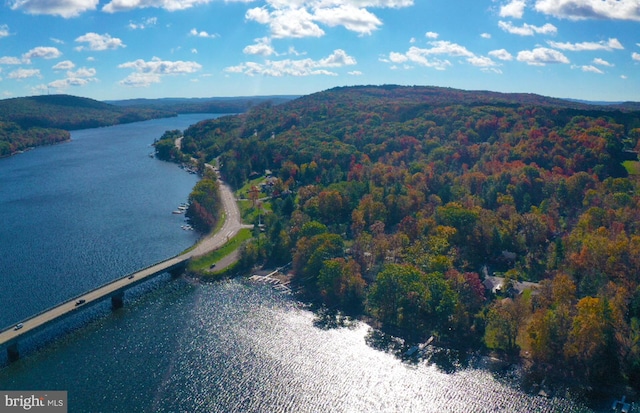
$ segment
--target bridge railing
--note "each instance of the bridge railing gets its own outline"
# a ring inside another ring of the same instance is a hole
[[[182,252],[171,257],[147,266],[141,269],[131,272],[113,280],[104,283],[99,286],[75,296],[71,298],[53,305],[35,314],[4,327],[0,328],[0,333],[2,333],[13,328],[18,324],[27,322],[60,306],[77,300],[82,297],[93,292],[103,288],[109,285],[127,278],[132,275],[177,258],[186,254]],[[190,258],[185,257],[184,261],[186,261]]]

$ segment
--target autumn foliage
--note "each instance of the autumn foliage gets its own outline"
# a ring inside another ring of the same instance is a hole
[[[622,163],[637,161],[640,133],[640,113],[613,107],[595,107],[532,95],[512,95],[423,87],[364,87],[336,88],[276,106],[262,105],[243,115],[202,122],[186,130],[182,150],[206,161],[219,156],[223,178],[238,188],[255,172],[272,171],[282,185],[278,196],[272,200],[273,214],[265,219],[269,241],[261,244],[263,259],[271,263],[292,261],[299,284],[330,306],[362,310],[386,326],[419,341],[433,335],[453,343],[480,345],[514,354],[525,349],[538,372],[590,381],[615,377],[640,387],[640,194],[637,175],[629,175]],[[505,287],[496,295],[483,288],[482,281],[494,272],[505,276]],[[533,292],[521,294],[514,288],[520,280],[539,284]]]

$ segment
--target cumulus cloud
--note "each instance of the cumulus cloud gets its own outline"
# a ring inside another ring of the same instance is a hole
[[[36,69],[25,69],[21,68],[16,70],[9,73],[8,76],[9,79],[20,80],[35,77],[41,78],[40,70]]]
[[[426,37],[430,39],[436,39],[440,36],[439,35],[438,33],[429,31],[430,32],[425,33],[425,37]]]
[[[577,66],[572,66],[572,69],[577,69],[575,68],[582,70],[583,72],[587,72],[599,74],[604,74],[604,71],[592,65],[584,65],[580,66],[576,65]]]
[[[513,60],[513,57],[507,50],[503,49],[497,49],[499,50],[494,50],[489,52],[488,54],[500,60],[507,61]]]
[[[566,18],[572,20],[599,19],[640,21],[640,5],[637,0],[536,0],[535,9],[540,12],[549,15],[560,18]]]
[[[67,18],[76,17],[87,11],[95,10],[98,4],[98,0],[59,0],[55,1],[47,0],[9,0],[8,4],[12,10],[22,11],[29,14],[40,15],[55,15]]]
[[[197,72],[203,67],[196,62],[190,61],[164,61],[157,57],[153,57],[151,61],[146,61],[139,59],[118,65],[118,68],[130,68],[135,70],[140,73],[151,73],[160,75],[164,75],[187,74]]]
[[[100,35],[96,33],[91,32],[86,34],[75,39],[76,42],[81,43],[87,43],[87,46],[79,46],[74,49],[80,51],[88,50],[89,51],[96,51],[113,50],[122,47],[122,48],[126,47],[119,38],[113,38],[108,34]]]
[[[595,64],[608,67],[612,67],[615,65],[603,59],[599,58],[595,58],[592,63]]]
[[[66,89],[70,87],[81,87],[93,82],[97,81],[96,75],[97,71],[93,68],[82,67],[75,71],[68,70],[66,74],[66,78],[53,81],[48,84],[48,87],[58,89]],[[70,67],[73,68],[74,66]]]
[[[322,37],[326,32],[318,25],[321,24],[331,27],[341,26],[360,35],[369,35],[382,26],[382,21],[372,12],[367,8],[399,8],[413,5],[413,0],[298,0],[294,1],[274,0],[267,0],[265,6],[249,9],[244,16],[248,20],[269,26],[273,38],[283,38]]]
[[[398,64],[409,63],[438,70],[444,70],[453,64],[449,60],[439,56],[456,57],[463,57],[468,63],[481,69],[494,68],[500,66],[489,57],[476,55],[465,47],[461,45],[447,41],[429,41],[430,48],[421,48],[414,46],[410,47],[406,53],[391,52],[388,57],[380,60],[391,63]],[[498,72],[500,70],[495,69],[491,71]]]
[[[535,34],[557,34],[557,29],[553,24],[547,23],[542,26],[536,26],[525,23],[521,26],[515,26],[510,22],[499,21],[498,26],[503,30],[509,33],[522,36],[531,36]]]
[[[513,0],[508,3],[501,6],[499,13],[500,17],[510,17],[519,19],[523,16],[526,3],[524,0]]]
[[[203,68],[199,63],[191,61],[165,61],[157,57],[153,57],[151,61],[145,61],[140,59],[118,65],[118,68],[131,69],[135,71],[118,83],[122,85],[133,87],[147,87],[152,84],[161,82],[161,76],[187,74],[195,73]]]
[[[63,54],[57,48],[53,47],[37,47],[28,51],[27,53],[23,54],[22,58],[25,63],[30,63],[32,58],[53,59],[60,57]]]
[[[211,34],[205,31],[198,31],[197,29],[193,28],[189,33],[190,36],[198,37],[203,38],[217,38],[220,36],[217,34]]]
[[[587,51],[606,50],[604,51],[620,50],[624,49],[621,43],[615,38],[611,38],[607,41],[593,42],[569,43],[565,43],[550,41],[546,41],[551,47],[562,50],[575,51]]]
[[[264,64],[253,62],[245,62],[239,65],[225,68],[225,71],[229,73],[242,73],[250,76],[261,75],[277,77],[288,76],[301,76],[322,75],[337,76],[337,73],[331,71],[326,69],[354,65],[357,63],[355,58],[349,55],[343,49],[336,49],[331,55],[319,60],[314,60],[309,58],[296,60],[292,59],[285,59],[277,61],[271,60],[267,60]]]
[[[141,8],[158,8],[171,11],[185,10],[201,4],[207,4],[212,0],[112,0],[102,8],[103,11],[109,13],[113,13]]]
[[[272,37],[277,38],[289,38],[320,37],[326,33],[313,21],[313,17],[305,8],[279,10],[269,13],[263,8],[259,9],[250,9],[246,14],[247,20],[253,20],[259,23],[269,25]],[[266,19],[265,17],[265,11],[267,14]]]
[[[487,33],[482,33],[480,36],[485,39],[491,39],[491,34]]]
[[[128,87],[148,87],[153,84],[160,83],[161,79],[160,75],[152,73],[142,73],[134,72],[118,83]]]
[[[378,29],[382,24],[381,20],[372,13],[363,8],[358,8],[351,5],[339,5],[341,6],[330,8],[320,8],[316,10],[313,16],[313,20],[317,21],[331,27],[342,26],[349,30],[357,33],[361,35],[369,35],[374,31]]]
[[[635,52],[633,53],[632,54],[632,59],[636,61],[640,61],[640,53]]]
[[[8,25],[4,24],[3,24],[1,25],[0,26],[0,38],[6,37],[10,35]]]
[[[348,72],[349,75],[356,76],[361,76],[363,73],[360,71],[355,70],[357,71],[352,71]]]
[[[528,50],[520,51],[517,56],[517,60],[535,66],[544,66],[547,64],[557,64],[559,63],[566,64],[570,63],[569,59],[560,52],[556,50],[542,47],[539,47],[532,50]]]
[[[17,65],[22,63],[22,60],[15,57],[5,56],[1,57],[0,58],[0,64],[3,65]]]
[[[134,30],[143,30],[151,26],[155,26],[157,23],[157,18],[155,17],[151,17],[141,21],[136,23],[137,22],[130,21],[128,27],[129,29]]]
[[[55,70],[69,70],[75,68],[75,64],[71,61],[70,60],[66,60],[58,63],[52,67]]]
[[[253,55],[269,56],[275,53],[275,51],[271,44],[270,39],[266,37],[262,38],[256,39],[255,38],[256,44],[246,46],[243,50],[243,53]]]

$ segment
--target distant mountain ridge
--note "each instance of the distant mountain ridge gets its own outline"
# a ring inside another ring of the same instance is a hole
[[[148,99],[142,98],[138,99],[118,100],[111,100],[105,102],[121,107],[128,107],[151,108],[166,110],[181,113],[243,113],[255,106],[266,103],[277,105],[300,97],[296,95],[272,95],[270,96],[226,97],[194,98],[170,98]]]
[[[0,100],[0,157],[10,155],[33,147],[56,143],[70,139],[69,130],[92,128],[141,121],[156,118],[176,116],[174,112],[151,108],[119,107],[91,99],[68,95],[44,95]]]
[[[69,95],[43,95],[37,96],[16,98],[0,100],[0,120],[17,123],[22,128],[38,127],[71,130],[105,126],[139,121],[162,117],[176,116],[174,112],[145,108],[125,108],[86,98]]]
[[[431,86],[373,85],[364,85],[360,86],[352,86],[338,87],[308,95],[301,98],[320,96],[324,99],[331,98],[332,94],[341,100],[345,98],[345,92],[349,93],[354,104],[357,96],[363,103],[379,99],[392,100],[399,105],[420,103],[432,105],[447,105],[456,104],[473,106],[486,104],[501,105],[534,105],[538,106],[585,110],[600,110],[609,111],[613,110],[634,111],[640,109],[640,102],[591,102],[583,100],[554,98],[531,93],[509,93],[480,90],[468,90]],[[295,100],[290,103],[295,105]]]

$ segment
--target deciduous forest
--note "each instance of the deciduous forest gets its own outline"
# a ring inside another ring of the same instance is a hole
[[[207,163],[218,156],[222,177],[236,189],[268,169],[271,177],[265,189],[272,196],[262,214],[266,232],[243,247],[242,263],[274,266],[291,262],[295,278],[309,296],[320,299],[329,307],[373,318],[386,330],[398,333],[417,343],[433,336],[449,345],[471,348],[484,348],[526,358],[531,374],[590,384],[620,382],[640,388],[640,211],[639,164],[640,112],[620,106],[593,106],[537,96],[464,91],[430,87],[364,86],[331,89],[276,106],[264,104],[244,114],[202,122],[186,130],[181,150]],[[486,281],[496,275],[502,281],[499,289],[486,288]]]

